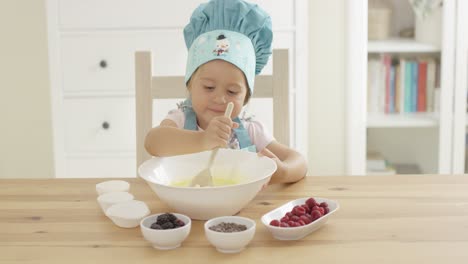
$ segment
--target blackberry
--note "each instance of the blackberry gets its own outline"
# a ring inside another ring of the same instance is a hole
[[[171,222],[167,222],[161,225],[162,229],[171,229],[175,228],[174,224]]]
[[[172,218],[171,215],[173,216],[172,214],[166,213],[165,214],[159,215],[157,219],[157,223],[161,225],[168,222],[172,222]]]
[[[169,221],[174,223],[177,219],[178,218],[174,215],[170,213],[166,213],[167,217],[168,217]]]
[[[150,228],[153,229],[162,229],[161,225],[157,224],[157,222],[156,222],[152,224]]]

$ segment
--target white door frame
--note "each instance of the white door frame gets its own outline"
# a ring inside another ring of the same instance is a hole
[[[348,175],[365,175],[366,171],[365,163],[366,157],[366,133],[367,112],[366,108],[367,96],[366,91],[367,81],[367,20],[368,0],[360,0],[358,1],[345,1],[345,7],[346,23],[345,27],[346,37],[345,54],[346,58],[345,67],[345,107],[346,111],[345,116],[346,123],[345,127],[346,131],[345,145],[345,173]]]
[[[455,63],[454,78],[455,82],[454,85],[455,89],[454,94],[454,107],[453,130],[452,174],[461,174],[465,173],[466,137],[467,115],[466,109],[467,107],[467,97],[468,85],[467,81],[468,67],[468,27],[465,26],[468,24],[468,18],[467,14],[468,8],[468,1],[464,0],[458,0],[456,3],[456,23]]]

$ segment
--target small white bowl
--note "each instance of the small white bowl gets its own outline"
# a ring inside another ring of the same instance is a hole
[[[119,203],[113,205],[106,210],[106,214],[117,226],[125,228],[132,228],[137,227],[142,219],[150,214],[150,211],[148,207],[144,202],[136,200],[132,200],[127,202]]]
[[[126,202],[130,201],[134,199],[133,195],[127,192],[108,192],[110,193],[105,193],[101,195],[97,198],[97,200],[103,211],[105,213],[107,209],[111,207],[113,205],[119,203]]]
[[[96,190],[99,196],[100,195],[110,192],[128,192],[131,185],[127,182],[122,180],[110,180],[112,181],[107,181],[96,184]]]
[[[190,232],[191,228],[191,219],[185,215],[180,214],[176,213],[171,213],[186,224],[184,226],[173,229],[150,229],[151,225],[157,221],[158,216],[165,213],[158,213],[160,214],[155,214],[145,217],[140,223],[141,231],[145,239],[151,243],[154,248],[162,250],[167,250],[176,248],[180,247],[181,243],[186,239]]]
[[[303,204],[311,197],[306,197],[291,201],[269,212],[262,216],[261,220],[262,222],[272,234],[275,239],[282,240],[298,240],[303,238],[318,229],[326,223],[330,216],[334,214],[339,208],[339,204],[335,201],[323,198],[314,198],[318,203],[327,202],[330,211],[318,219],[306,225],[297,227],[278,227],[270,225],[271,220],[280,220],[286,213],[291,211],[294,206]]]
[[[205,234],[208,240],[219,252],[226,253],[237,253],[243,250],[250,242],[254,236],[256,227],[256,223],[251,219],[243,217],[237,216],[223,216],[208,220],[204,226],[205,230]],[[223,222],[228,223],[233,223],[245,225],[248,228],[244,231],[228,233],[220,232],[209,229],[209,227],[217,225]]]

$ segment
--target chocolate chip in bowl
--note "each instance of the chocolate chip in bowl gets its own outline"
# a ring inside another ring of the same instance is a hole
[[[230,233],[236,232],[240,232],[246,230],[247,228],[246,226],[242,224],[238,224],[230,222],[226,223],[227,222],[221,222],[221,223],[209,227],[209,229],[217,232]]]
[[[208,220],[205,224],[205,235],[208,240],[219,252],[226,253],[237,253],[245,249],[245,248],[253,238],[255,234],[256,224],[254,220],[245,217],[235,216],[223,216]]]

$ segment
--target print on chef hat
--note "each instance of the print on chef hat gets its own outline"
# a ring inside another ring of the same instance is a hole
[[[226,55],[223,53],[227,53],[229,50],[230,43],[224,34],[220,34],[216,39],[216,47],[214,51],[213,49],[213,53],[217,56]]]

